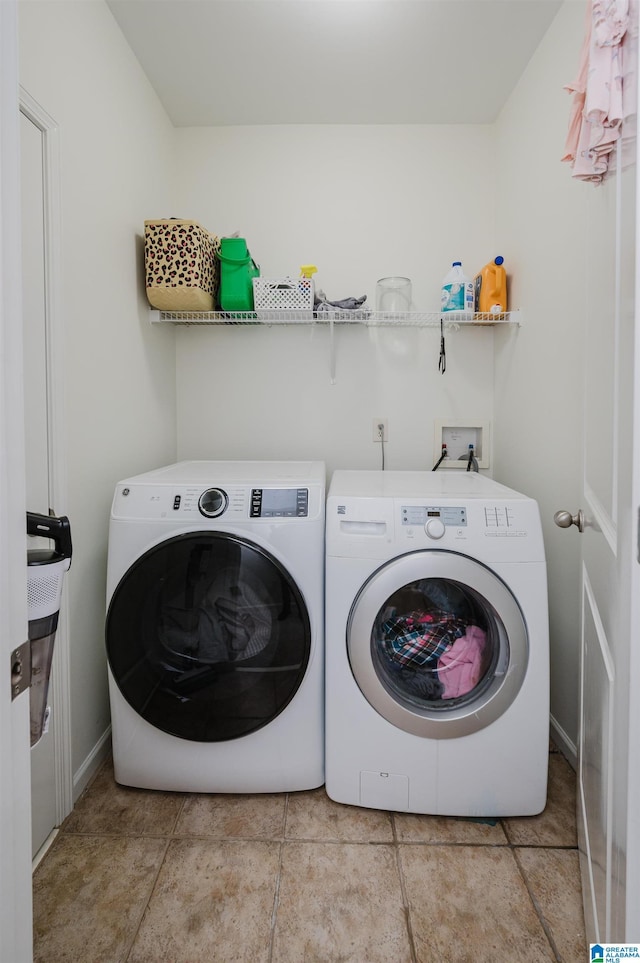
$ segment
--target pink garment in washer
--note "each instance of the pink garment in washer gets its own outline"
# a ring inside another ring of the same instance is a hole
[[[442,695],[443,699],[457,698],[470,692],[477,684],[481,676],[482,662],[486,640],[486,633],[476,625],[467,626],[466,634],[455,641],[451,647],[440,657],[438,664],[438,677],[444,687]]]

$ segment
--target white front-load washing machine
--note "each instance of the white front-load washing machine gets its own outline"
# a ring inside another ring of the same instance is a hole
[[[541,812],[546,803],[549,717],[549,657],[546,564],[537,502],[475,472],[335,471],[327,498],[326,547],[326,791],[334,801],[366,807],[425,814],[477,817],[529,815]]]
[[[313,789],[324,783],[323,629],[325,470],[322,462],[185,461],[118,482],[113,498],[109,534],[106,637],[115,777],[120,784],[145,788],[180,791],[250,793]]]

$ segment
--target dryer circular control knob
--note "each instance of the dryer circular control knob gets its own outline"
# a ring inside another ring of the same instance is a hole
[[[224,490],[217,488],[211,488],[202,493],[199,500],[198,505],[200,511],[205,517],[212,518],[216,518],[223,514],[228,505],[228,496]]]
[[[425,532],[427,536],[433,539],[439,539],[444,536],[446,529],[444,523],[438,518],[430,518],[425,524]]]

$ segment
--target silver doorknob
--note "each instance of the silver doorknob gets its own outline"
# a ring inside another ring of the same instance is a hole
[[[561,528],[569,528],[573,525],[575,525],[581,534],[584,530],[585,524],[585,519],[583,511],[580,508],[574,516],[569,511],[563,510],[557,511],[554,515],[554,521],[557,526]]]

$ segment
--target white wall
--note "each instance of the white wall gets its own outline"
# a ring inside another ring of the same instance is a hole
[[[104,643],[105,571],[109,509],[115,482],[122,477],[175,459],[175,357],[173,329],[150,329],[142,275],[143,219],[167,207],[174,131],[104,2],[38,2],[31,0],[19,4],[20,84],[59,124],[62,179],[62,315],[65,344],[64,392],[67,447],[61,455],[68,478],[68,503],[56,509],[70,515],[75,554],[68,578],[71,681],[72,766],[76,774],[109,726]]]
[[[495,143],[490,126],[398,126],[248,127],[176,130],[177,172],[172,213],[197,220],[220,236],[237,230],[246,238],[264,277],[296,276],[302,262],[318,265],[317,283],[331,300],[365,293],[374,307],[376,279],[399,274],[412,278],[415,311],[438,310],[441,280],[454,259],[461,259],[468,273],[475,273],[495,252]],[[380,416],[388,420],[387,468],[430,469],[433,464],[433,422],[440,417],[493,420],[493,330],[462,330],[447,337],[447,373],[438,373],[439,329],[368,328],[353,325],[336,330],[336,385],[329,383],[329,331],[318,327],[229,327],[180,329],[177,334],[178,446],[179,457],[223,457],[324,458],[330,473],[335,467],[378,468],[381,448],[372,442],[372,421]]]
[[[560,530],[552,522],[557,509],[577,510],[581,491],[583,415],[583,358],[587,193],[597,188],[571,179],[570,166],[560,162],[567,133],[570,98],[563,85],[575,79],[584,30],[584,1],[571,0],[563,5],[496,124],[497,164],[497,245],[507,258],[512,298],[523,308],[525,323],[516,335],[496,332],[495,433],[495,474],[505,483],[534,495],[540,504],[548,562],[550,605],[552,717],[574,744],[577,738],[580,612],[579,607],[579,537],[577,529]]]

